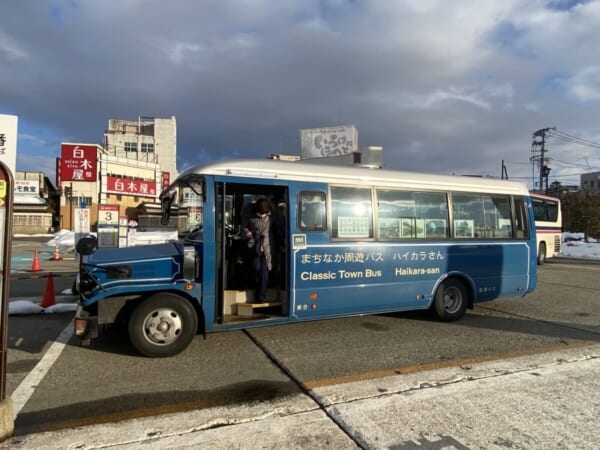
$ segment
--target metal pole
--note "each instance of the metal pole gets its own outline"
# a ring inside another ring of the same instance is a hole
[[[7,344],[9,282],[12,230],[14,183],[12,173],[4,163],[0,160],[0,217],[0,232],[0,290],[1,294],[0,303],[0,415],[0,441],[11,435],[14,429],[14,422],[12,404],[12,399],[6,397]]]
[[[71,181],[70,185],[69,194],[70,214],[70,230],[74,232],[74,224],[73,226],[74,219],[73,200],[73,185]]]

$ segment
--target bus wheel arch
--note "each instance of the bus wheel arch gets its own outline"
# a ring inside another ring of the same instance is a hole
[[[136,350],[144,356],[153,357],[166,357],[173,356],[185,350],[198,331],[198,315],[194,307],[189,300],[182,296],[171,292],[161,292],[152,295],[137,304],[129,317],[127,328],[130,341]]]
[[[467,308],[472,308],[473,302],[472,288],[468,282],[461,277],[455,276],[450,276],[443,280],[439,285],[436,290],[433,301],[432,308],[438,318],[443,321],[455,321],[460,319],[464,314]]]
[[[546,245],[544,241],[540,242],[540,243],[538,247],[537,258],[537,264],[542,266],[545,262],[547,253],[546,249]]]

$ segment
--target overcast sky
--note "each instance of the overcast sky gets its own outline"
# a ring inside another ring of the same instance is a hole
[[[191,1],[130,0],[2,1],[0,20],[0,113],[19,115],[17,170],[45,170],[54,182],[55,158],[60,155],[60,142],[101,143],[109,118],[135,120],[140,115],[177,119],[179,170],[217,158],[264,157],[271,153],[300,154],[299,129],[351,124],[358,129],[360,146],[383,146],[385,168],[431,172],[500,176],[502,159],[506,162],[509,177],[531,183],[533,171],[530,163],[532,132],[549,126],[587,141],[600,142],[600,1],[524,0],[299,0]],[[578,184],[580,173],[600,170],[600,148],[550,138],[547,145],[552,180]]]

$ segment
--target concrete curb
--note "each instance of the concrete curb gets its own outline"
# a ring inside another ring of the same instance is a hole
[[[14,431],[14,425],[13,410],[12,399],[9,397],[0,403],[0,441],[3,441],[10,437]]]

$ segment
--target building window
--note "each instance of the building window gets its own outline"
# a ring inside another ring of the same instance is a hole
[[[82,207],[83,204],[85,204],[84,208],[85,207],[90,207],[92,204],[92,197],[82,196],[69,196],[71,197],[66,197],[65,202],[66,205],[72,205],[76,207]]]
[[[154,153],[154,144],[152,143],[142,143],[141,146],[141,152],[144,153]]]
[[[124,144],[125,148],[125,152],[137,152],[137,143],[135,142],[125,142]]]

